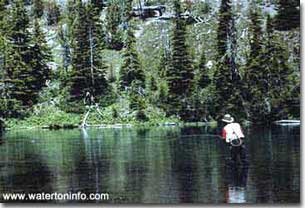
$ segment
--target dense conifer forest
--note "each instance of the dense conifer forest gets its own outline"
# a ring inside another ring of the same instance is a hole
[[[88,94],[99,107],[101,114],[93,110],[88,119],[90,124],[145,123],[158,124],[168,122],[207,122],[217,120],[226,113],[230,113],[240,121],[248,121],[258,123],[268,123],[282,119],[300,119],[300,8],[299,1],[273,0],[183,0],[148,0],[144,1],[122,0],[50,0],[0,0],[0,118],[9,126],[68,126],[79,125],[89,107],[85,100]]]

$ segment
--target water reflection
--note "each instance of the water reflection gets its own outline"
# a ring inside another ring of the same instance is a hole
[[[110,203],[250,203],[283,202],[299,202],[300,181],[299,168],[299,137],[298,130],[278,127],[270,128],[252,128],[248,130],[246,142],[249,148],[249,166],[243,167],[228,164],[229,151],[222,141],[206,134],[213,134],[216,130],[209,128],[181,128],[175,127],[173,128],[138,129],[103,129],[52,131],[23,131],[7,132],[4,136],[5,142],[0,147],[0,192],[36,192],[40,191],[64,193],[81,191],[87,193],[106,192],[110,194]]]
[[[248,166],[239,167],[235,165],[236,166],[232,166],[228,167],[228,179],[227,177],[228,182],[227,199],[226,203],[246,203],[247,188],[248,170]]]

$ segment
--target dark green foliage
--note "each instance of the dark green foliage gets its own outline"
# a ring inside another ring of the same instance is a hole
[[[6,16],[6,12],[5,3],[4,1],[0,1],[0,30],[2,31],[4,28],[4,23],[5,25],[4,18]]]
[[[216,70],[214,73],[214,79],[213,81],[215,86],[214,105],[214,110],[215,114],[213,116],[218,119],[225,114],[229,113],[235,116],[242,117],[243,111],[243,101],[241,95],[241,81],[238,69],[235,61],[236,57],[236,33],[235,22],[234,18],[232,14],[231,1],[229,0],[222,0],[220,10],[217,34],[217,47],[218,51],[217,60],[218,61]]]
[[[254,9],[250,11],[250,20],[251,22],[249,26],[250,34],[251,32],[252,37],[250,40],[250,54],[251,58],[256,57],[259,55],[262,45],[261,39],[262,37],[261,21],[261,17],[256,9]]]
[[[35,19],[34,24],[33,37],[31,41],[32,43],[32,60],[30,63],[32,70],[32,74],[31,76],[36,80],[34,84],[34,88],[36,91],[40,91],[45,85],[46,80],[50,79],[51,71],[47,64],[51,59],[51,51],[46,42],[45,37],[40,28],[39,23],[37,19]]]
[[[7,33],[7,37],[10,41],[11,47],[8,53],[6,61],[5,78],[5,85],[8,91],[8,99],[11,99],[21,101],[23,106],[30,106],[36,102],[38,91],[34,88],[37,81],[37,79],[31,75],[33,75],[33,70],[31,67],[31,62],[34,61],[30,45],[31,45],[31,39],[30,35],[28,31],[29,25],[29,19],[26,12],[24,5],[22,1],[16,1],[12,6],[11,13],[11,17],[8,23],[9,27]]]
[[[112,2],[108,5],[107,9],[106,20],[106,34],[108,46],[108,48],[118,50],[122,49],[123,45],[122,36],[122,29],[121,31],[119,27],[122,23],[122,17],[119,5],[116,2]]]
[[[42,16],[44,12],[44,4],[42,0],[33,0],[33,12],[35,17],[38,18],[42,17]]]
[[[196,77],[197,75],[197,84],[200,88],[204,88],[208,86],[211,82],[211,81],[208,74],[208,68],[206,66],[206,58],[205,53],[203,50],[201,57],[200,56],[200,61],[198,67],[198,71]]]
[[[133,32],[130,27],[127,31],[127,35],[126,39],[125,46],[123,53],[123,64],[121,67],[119,77],[119,88],[124,91],[127,91],[128,93],[130,104],[129,108],[136,112],[136,116],[137,120],[145,120],[146,118],[144,111],[146,107],[146,101],[144,96],[145,92],[144,93],[145,83],[145,74],[143,70],[139,59],[138,54],[136,47],[136,40]]]
[[[250,26],[250,30],[252,34],[252,38],[250,40],[250,56],[247,64],[247,68],[245,72],[245,88],[246,94],[245,98],[247,102],[247,109],[248,119],[256,121],[261,120],[265,120],[267,115],[270,110],[268,102],[267,90],[267,82],[268,70],[265,66],[263,59],[264,58],[263,54],[262,41],[261,37],[263,35],[261,27],[260,17],[257,11],[253,10],[250,14],[251,23]]]
[[[122,22],[124,23],[128,22],[131,18],[132,12],[132,1],[134,0],[124,0],[126,1],[121,1],[120,7],[122,8],[123,14]]]
[[[108,46],[108,48],[116,50],[121,50],[124,46],[123,42],[123,38],[124,30],[128,30],[129,28],[129,21],[131,20],[132,6],[132,0],[126,0],[124,1],[112,1],[108,2],[106,17],[106,35]]]
[[[158,93],[156,97],[155,93],[153,96],[152,94],[153,101],[155,101],[158,107],[163,108],[161,109],[165,110],[167,109],[166,102],[167,104],[168,94],[168,85],[166,76],[168,72],[169,68],[170,60],[170,56],[166,50],[164,49],[166,48],[162,48],[160,51],[159,56],[160,58],[159,63],[157,67],[157,72],[158,74],[160,79],[159,79],[157,84],[158,89]]]
[[[252,18],[252,27],[257,29],[252,30],[256,33],[251,42],[252,44],[252,48],[247,69],[245,76],[247,84],[248,94],[247,99],[249,114],[249,119],[258,122],[266,122],[279,119],[288,119],[288,114],[282,109],[287,109],[290,97],[292,82],[291,78],[292,72],[288,62],[288,53],[279,35],[275,35],[274,28],[272,19],[268,16],[267,20],[266,33],[264,41],[261,40],[262,34],[261,30],[259,30],[260,25],[258,25],[257,17],[255,14],[255,18]]]
[[[222,0],[219,12],[219,19],[217,33],[217,61],[218,61],[216,70],[214,73],[214,78],[213,82],[216,87],[216,93],[214,98],[215,108],[216,115],[213,116],[217,119],[226,113],[233,113],[228,111],[228,102],[231,97],[233,93],[233,84],[231,80],[231,76],[230,61],[228,55],[228,39],[231,21],[232,19],[231,4],[231,0]]]
[[[156,80],[155,76],[151,75],[153,76],[150,76],[149,85],[149,87],[152,92],[157,90],[158,88],[157,84],[157,80]]]
[[[279,0],[278,7],[278,13],[275,20],[276,24],[276,29],[283,31],[287,31],[295,28],[299,28],[300,26],[300,1],[298,0]]]
[[[58,21],[59,23],[61,12],[60,14],[60,9],[57,3],[53,0],[53,1],[48,2],[46,6],[47,20],[47,24],[50,26],[57,25]]]
[[[193,93],[191,98],[192,104],[192,121],[206,121],[208,116],[211,112],[208,105],[212,103],[208,104],[210,95],[206,94],[206,92],[210,90],[207,88],[211,85],[211,80],[208,73],[209,69],[206,66],[206,64],[205,51],[203,51],[199,61],[199,63],[196,68],[196,71],[194,79],[194,88]]]
[[[218,24],[217,37],[217,43],[218,59],[220,59],[226,54],[227,50],[227,38],[229,31],[232,18],[231,0],[222,0],[219,12]]]
[[[64,72],[65,74],[68,70],[68,68],[71,64],[71,39],[72,39],[69,34],[71,33],[68,28],[63,25],[61,25],[58,32],[58,38],[60,45],[61,43],[62,51],[62,61],[63,65],[62,66],[64,70]]]
[[[136,42],[132,29],[128,29],[127,32],[127,36],[125,46],[123,53],[123,64],[120,71],[119,81],[120,89],[123,90],[127,87],[131,87],[133,83],[134,87],[139,87],[144,88],[145,86],[145,75],[140,63],[140,62],[136,48]]]
[[[81,1],[78,1],[77,6],[77,18],[74,24],[73,35],[75,39],[74,40],[72,59],[72,70],[70,80],[70,87],[71,101],[80,101],[85,95],[88,92],[95,96],[99,96],[104,95],[107,89],[108,84],[105,78],[106,69],[103,61],[101,56],[103,48],[103,37],[100,29],[101,27],[96,13],[93,7],[90,5],[86,7]]]
[[[147,117],[145,113],[146,105],[146,100],[144,96],[141,92],[138,86],[135,82],[133,82],[128,94],[130,103],[129,108],[136,114],[135,117],[138,121],[147,121]]]
[[[230,113],[239,121],[246,119],[255,122],[269,122],[280,119],[299,118],[300,107],[299,31],[294,28],[299,28],[297,1],[279,1],[278,14],[272,18],[268,16],[266,28],[263,24],[263,14],[268,14],[258,4],[262,5],[264,1],[253,1],[249,5],[249,16],[239,7],[245,4],[237,5],[230,0],[221,0],[218,17],[212,14],[214,4],[210,2],[174,0],[170,2],[153,0],[144,2],[152,6],[162,3],[170,13],[175,12],[175,16],[166,21],[136,18],[132,12],[132,1],[115,0],[107,1],[107,8],[103,10],[106,1],[91,0],[87,1],[68,1],[64,7],[54,1],[33,0],[31,6],[25,8],[23,0],[0,1],[0,117],[23,117],[34,111],[36,116],[32,116],[31,124],[52,124],[48,120],[62,121],[67,120],[73,115],[72,124],[77,124],[81,118],[80,114],[86,110],[82,102],[86,93],[90,92],[95,97],[95,102],[100,104],[104,118],[92,115],[95,124],[108,123],[146,121],[156,121],[179,118],[184,121],[208,121],[222,117],[225,113]],[[204,19],[205,24],[190,24],[182,15],[186,10]],[[50,109],[37,116],[37,108]],[[45,31],[52,49],[49,49],[43,31]],[[170,41],[165,33],[172,28]],[[48,65],[54,66],[52,73]],[[207,62],[214,64],[207,68]],[[77,112],[78,114],[67,114],[67,112]],[[55,32],[58,38],[53,40]],[[42,18],[45,10],[46,19]],[[58,50],[59,45],[63,51]]]
[[[159,73],[161,79],[167,78],[166,77],[166,75],[168,71],[168,69],[170,62],[170,54],[168,54],[168,53],[163,47],[160,52],[160,56],[159,54],[160,60],[157,68],[157,72]]]
[[[188,112],[189,108],[189,98],[191,94],[192,88],[192,84],[194,76],[194,71],[193,66],[189,52],[188,44],[186,44],[187,36],[187,30],[185,21],[181,17],[181,6],[179,1],[174,1],[176,16],[175,23],[175,27],[173,32],[171,45],[172,55],[170,62],[170,66],[166,74],[168,83],[169,90],[168,103],[168,111],[169,115],[176,115],[181,117],[182,119],[187,120],[189,116]]]
[[[91,0],[91,2],[90,2],[92,6],[96,9],[97,9],[98,13],[102,11],[105,5],[105,0]]]
[[[3,30],[3,49],[4,53],[3,62],[2,85],[1,90],[3,106],[6,106],[6,111],[5,116],[12,117],[21,116],[27,108],[32,106],[37,103],[40,90],[45,86],[45,81],[50,78],[50,70],[47,65],[47,63],[50,59],[51,55],[46,43],[44,35],[41,31],[37,20],[35,21],[32,34],[29,33],[30,23],[23,1],[15,1],[7,14],[10,16],[6,18],[6,28],[5,33]]]
[[[283,40],[280,35],[275,32],[273,28],[273,23],[272,19],[268,15],[267,22],[267,38],[265,43],[264,60],[265,63],[269,63],[265,66],[267,69],[267,79],[265,85],[265,90],[267,94],[269,94],[271,105],[269,120],[282,119],[288,119],[288,113],[284,110],[288,108],[290,104],[293,104],[290,102],[296,99],[291,96],[297,88],[291,87],[295,85],[298,86],[298,83],[295,83],[292,78],[293,74],[293,71],[288,61],[289,57],[288,51],[284,44]]]

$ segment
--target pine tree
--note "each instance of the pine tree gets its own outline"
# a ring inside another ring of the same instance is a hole
[[[0,55],[1,53],[0,58],[0,79],[2,76],[4,68],[5,54],[6,53],[5,46],[6,42],[7,42],[4,37],[5,29],[5,22],[6,24],[5,18],[6,14],[6,10],[5,6],[4,1],[0,1]]]
[[[22,0],[18,0],[12,4],[9,21],[8,24],[7,38],[10,42],[11,46],[7,56],[5,74],[5,84],[8,90],[8,96],[10,100],[15,100],[20,101],[22,105],[27,106],[31,106],[37,100],[38,92],[33,88],[36,80],[31,76],[32,74],[31,61],[33,60],[31,48],[31,38],[30,34],[28,30],[29,26],[29,21],[24,4]]]
[[[208,107],[207,100],[208,102],[210,96],[207,96],[205,92],[207,91],[209,86],[210,86],[211,81],[208,74],[208,69],[206,66],[206,60],[205,51],[203,51],[200,57],[199,63],[197,64],[196,68],[196,72],[194,78],[194,87],[191,99],[192,101],[192,108],[193,110],[192,115],[193,113],[192,120],[195,121],[206,121],[207,119],[208,113],[212,113],[208,111]]]
[[[97,9],[97,12],[100,13],[103,9],[105,5],[105,0],[91,0],[91,2],[90,2],[92,6],[96,9]]]
[[[222,0],[219,12],[218,28],[217,33],[217,43],[218,59],[221,59],[227,52],[227,45],[228,47],[227,38],[229,33],[231,20],[232,20],[232,14],[231,1],[229,0]]]
[[[268,15],[267,19],[266,34],[266,38],[264,43],[265,47],[264,53],[262,58],[264,63],[269,63],[262,66],[265,67],[264,73],[265,83],[264,93],[268,100],[270,104],[270,110],[268,116],[267,114],[269,120],[272,120],[288,118],[288,114],[289,102],[292,98],[291,95],[291,89],[293,85],[292,78],[293,71],[288,62],[289,55],[286,47],[282,45],[282,41],[279,35],[275,33],[274,28],[274,21]]]
[[[206,66],[206,60],[205,51],[203,51],[201,55],[199,65],[198,64],[197,79],[198,80],[197,84],[200,88],[204,88],[208,86],[209,85],[211,81],[208,74],[208,68]]]
[[[32,52],[31,57],[32,59],[30,63],[32,68],[31,73],[34,83],[33,87],[35,91],[39,92],[45,85],[46,80],[50,79],[51,74],[51,70],[49,67],[47,62],[51,60],[51,51],[47,44],[46,39],[45,41],[45,36],[41,30],[39,24],[38,19],[35,19],[34,24],[34,28],[31,42],[32,48]]]
[[[68,70],[72,63],[72,56],[71,52],[72,52],[74,38],[73,35],[74,34],[73,29],[75,28],[74,23],[74,22],[77,18],[77,5],[73,2],[68,0],[67,5],[67,10],[65,16],[65,22],[61,24],[58,28],[58,40],[62,48],[62,63],[63,63],[62,67],[64,70],[61,78],[66,77],[63,75],[67,75]],[[65,87],[67,83],[67,81],[63,80],[62,81],[62,85]]]
[[[94,90],[96,95],[106,95],[108,88],[108,83],[106,79],[106,73],[108,68],[103,58],[103,51],[105,48],[105,35],[102,29],[102,22],[100,18],[100,9],[95,5],[91,3],[87,7],[87,13],[89,24],[88,32],[89,37],[90,59],[90,69],[92,84]]]
[[[4,25],[5,21],[4,23],[4,18],[6,15],[5,16],[6,12],[5,2],[4,1],[0,1],[0,28],[1,32],[2,32]]]
[[[187,30],[185,20],[181,16],[182,10],[180,2],[181,1],[175,0],[174,5],[176,14],[175,21],[175,27],[173,32],[171,49],[172,47],[172,56],[170,62],[170,66],[167,73],[167,78],[169,89],[168,107],[168,111],[169,115],[176,115],[180,116],[183,120],[187,120],[189,116],[188,113],[190,103],[189,99],[191,94],[194,75],[193,66],[189,52],[188,44],[186,44],[187,38]]]
[[[130,102],[130,106],[129,106],[132,110],[136,111],[136,116],[137,120],[145,120],[147,119],[145,115],[144,109],[146,108],[145,91],[144,92],[145,86],[145,81],[146,77],[141,65],[136,47],[136,40],[133,32],[131,28],[126,31],[127,35],[125,45],[123,53],[123,63],[120,70],[119,77],[119,85],[120,89],[127,92],[129,97]]]
[[[169,55],[165,48],[162,48],[160,51],[159,55],[160,59],[157,67],[157,71],[160,76],[161,79],[165,79],[166,78],[166,74],[167,74],[170,62],[170,53]]]
[[[125,0],[125,2],[124,0],[120,6],[121,8],[122,6],[123,12],[122,22],[125,23],[129,22],[132,16],[132,1],[134,0]]]
[[[119,5],[115,2],[110,2],[107,8],[106,19],[106,30],[107,32],[106,35],[109,49],[121,50],[123,48],[122,33],[119,27],[122,23],[122,18],[121,11]]]
[[[122,90],[133,85],[135,85],[135,87],[139,87],[144,88],[145,84],[145,75],[140,63],[140,62],[136,48],[136,40],[133,32],[132,29],[128,29],[127,32],[127,36],[125,46],[123,53],[123,64],[120,71],[120,78],[119,76],[120,87]]]
[[[47,9],[46,7],[47,17],[47,23],[50,27],[51,26],[57,25],[57,24],[59,21],[61,15],[59,6],[58,5],[56,2],[56,1],[53,0],[47,3],[49,4],[46,5]]]
[[[91,7],[86,7],[81,1],[77,1],[77,18],[74,24],[73,34],[74,38],[73,52],[72,57],[72,69],[70,83],[70,87],[71,101],[79,101],[85,96],[86,92],[90,92],[93,96],[100,96],[106,93],[107,86],[108,86],[107,82],[105,78],[105,66],[101,56],[103,48],[103,42],[101,34],[99,28],[100,28],[97,17]]]
[[[6,63],[6,61],[8,53],[9,48],[8,41],[5,36],[7,25],[6,17],[8,16],[4,1],[0,1],[0,119],[7,116],[7,101],[5,81]]]
[[[270,73],[269,66],[269,60],[266,61],[263,45],[262,37],[263,35],[261,26],[260,15],[256,9],[252,9],[250,16],[251,21],[250,28],[251,33],[250,46],[250,54],[245,73],[245,83],[247,83],[245,91],[247,91],[246,98],[247,103],[248,119],[252,121],[258,121],[256,122],[264,121],[268,121],[271,109],[270,102],[268,77]]]
[[[278,11],[278,13],[276,17],[276,29],[283,31],[285,31],[300,27],[300,1],[298,0],[279,0]]]
[[[241,95],[241,81],[238,69],[235,61],[236,55],[236,35],[235,20],[232,13],[231,2],[230,0],[222,0],[220,10],[218,27],[217,34],[217,59],[218,61],[216,71],[214,72],[214,76],[213,81],[215,85],[216,90],[214,100],[214,116],[217,120],[225,114],[229,113],[240,118],[243,117],[243,101]]]
[[[165,48],[162,48],[160,51],[159,55],[160,59],[157,68],[157,72],[159,76],[157,86],[158,96],[152,95],[155,102],[156,101],[157,106],[163,109],[164,110],[166,110],[166,106],[168,95],[168,87],[166,79],[166,74],[167,74],[170,62],[170,53],[169,55]]]
[[[35,18],[41,18],[44,12],[44,4],[42,0],[33,0],[33,11]]]

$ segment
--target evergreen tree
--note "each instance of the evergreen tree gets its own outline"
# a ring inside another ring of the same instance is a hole
[[[6,23],[5,19],[6,15],[6,10],[4,1],[0,1],[0,55],[0,78],[2,77],[1,75],[3,74],[5,58],[6,48],[5,50],[5,45],[7,41],[5,39],[4,35],[6,30],[5,29]]]
[[[269,59],[266,63],[266,59],[264,51],[262,37],[263,35],[261,27],[260,16],[257,10],[253,9],[250,14],[251,23],[250,26],[251,33],[250,46],[250,54],[245,73],[245,77],[246,89],[247,92],[246,97],[247,105],[248,119],[254,121],[268,121],[271,109],[271,106],[269,92],[270,89],[268,76],[270,75]]]
[[[107,33],[106,34],[108,45],[108,46],[110,49],[121,50],[123,46],[122,35],[122,33],[119,27],[121,25],[122,21],[122,17],[120,8],[117,2],[110,2],[107,8],[106,19],[106,29]]]
[[[6,60],[7,58],[9,48],[8,41],[5,36],[7,25],[6,17],[8,16],[4,1],[0,1],[0,119],[6,116],[7,114],[7,99],[5,85]]]
[[[261,73],[261,64],[260,54],[262,54],[261,47],[262,43],[261,39],[262,33],[260,24],[261,24],[257,11],[250,12],[250,18],[251,22],[250,27],[251,32],[250,45],[250,55],[248,59],[247,67],[245,73],[245,91],[247,92],[246,96],[248,120],[257,120],[256,117],[261,117],[262,113],[258,111],[265,109],[263,105],[263,94],[260,89],[257,88],[258,82],[261,81],[261,76],[258,74]],[[259,100],[255,99],[259,98]]]
[[[53,26],[57,24],[59,21],[61,13],[60,14],[60,9],[57,3],[55,3],[57,2],[53,0],[49,2],[48,2],[46,10],[47,14],[47,23],[49,26]]]
[[[98,13],[100,13],[103,9],[105,5],[105,0],[91,0],[91,4],[96,10],[97,8]]]
[[[91,83],[90,76],[90,60],[90,54],[88,28],[88,21],[87,21],[85,8],[82,2],[78,0],[76,8],[75,7],[76,18],[74,22],[73,35],[74,41],[72,57],[72,66],[71,77],[69,81],[70,83],[70,92],[72,101],[80,101],[85,96],[86,92],[91,92],[92,90],[89,83]]]
[[[5,84],[8,91],[8,97],[12,102],[19,101],[22,105],[26,106],[30,106],[37,100],[38,93],[33,87],[36,83],[37,80],[32,76],[33,72],[31,66],[31,61],[33,61],[32,53],[31,49],[31,39],[30,34],[28,30],[29,26],[29,21],[24,4],[22,0],[18,0],[13,3],[10,13],[11,17],[9,19],[8,26],[7,37],[10,41],[11,46],[6,60],[5,79]]]
[[[276,29],[283,31],[285,31],[300,27],[300,1],[298,0],[279,0],[278,11],[278,13],[276,17]]]
[[[266,99],[269,103],[270,109],[267,115],[269,120],[283,119],[287,119],[288,117],[287,109],[289,108],[289,103],[292,98],[291,95],[291,90],[293,86],[292,76],[293,72],[291,67],[289,65],[288,60],[289,56],[287,48],[283,44],[280,35],[275,33],[274,28],[273,20],[268,15],[267,19],[266,38],[264,43],[265,47],[264,53],[262,57],[263,62],[268,64],[262,65],[265,69],[263,78],[265,78],[264,92]]]
[[[211,81],[208,74],[208,69],[206,66],[206,60],[205,51],[203,51],[200,57],[199,63],[198,64],[196,68],[196,72],[194,78],[194,88],[192,96],[192,100],[193,116],[192,120],[195,121],[206,121],[209,113],[211,113],[212,112],[208,112],[208,102],[210,95],[208,95],[204,92],[208,91],[208,87],[210,86]]]
[[[197,76],[197,84],[200,88],[204,88],[208,86],[209,85],[211,81],[208,74],[208,68],[206,66],[206,58],[204,50],[201,55],[200,60],[198,67]]]
[[[60,45],[61,43],[62,51],[62,60],[64,72],[65,73],[67,72],[69,67],[71,64],[71,39],[72,39],[69,33],[70,33],[69,29],[68,29],[67,25],[61,25],[59,28],[58,34],[58,38]]]
[[[232,11],[231,4],[231,0],[222,0],[221,3],[221,5],[219,11],[219,16],[217,34],[217,43],[218,59],[220,59],[224,57],[227,52],[227,47],[228,45],[227,38],[229,34],[230,26],[232,18]]]
[[[215,85],[216,90],[214,100],[214,116],[217,120],[225,114],[229,113],[235,116],[243,117],[243,101],[241,95],[241,81],[238,69],[235,61],[236,57],[236,35],[235,20],[232,14],[231,1],[229,0],[222,0],[220,9],[218,26],[217,35],[217,59],[218,61],[216,70],[214,73],[214,77],[213,81]]]
[[[130,103],[130,108],[136,111],[136,116],[138,120],[145,120],[147,119],[145,115],[144,110],[146,108],[145,93],[144,89],[145,87],[145,74],[142,68],[138,55],[136,47],[136,40],[133,32],[130,27],[127,31],[127,35],[124,49],[123,54],[123,64],[121,67],[119,77],[119,86],[121,90],[124,90],[128,92]]]
[[[124,0],[126,1],[121,1],[120,5],[118,6],[120,6],[122,10],[121,9],[122,13],[122,23],[128,23],[132,17],[132,1],[134,0]]]
[[[73,35],[74,34],[73,29],[75,28],[74,23],[74,22],[77,18],[77,5],[73,2],[68,0],[67,5],[67,10],[65,14],[65,21],[59,26],[58,31],[58,39],[60,44],[62,48],[62,57],[63,69],[64,69],[62,78],[65,77],[64,75],[67,75],[68,70],[71,65],[72,60],[72,56],[71,52],[72,52],[74,38]],[[67,81],[62,79],[62,83],[64,87],[66,87]]]
[[[168,111],[169,115],[176,115],[180,116],[183,120],[187,120],[189,116],[188,112],[190,104],[190,100],[189,99],[191,94],[194,75],[193,67],[189,51],[188,45],[186,44],[187,36],[187,30],[185,20],[181,16],[182,10],[180,2],[181,1],[175,0],[174,5],[176,14],[175,21],[175,27],[173,32],[171,49],[172,47],[170,66],[167,73],[167,78],[169,89],[168,107]]]
[[[145,75],[140,63],[140,62],[136,48],[136,40],[133,32],[132,29],[128,29],[127,32],[127,36],[125,46],[123,53],[123,64],[120,71],[120,75],[119,79],[120,83],[120,87],[122,90],[133,85],[136,87],[139,87],[144,88],[145,84]]]
[[[99,22],[96,18],[94,11],[92,11],[90,6],[86,8],[84,4],[80,0],[77,3],[77,18],[74,24],[73,35],[75,39],[74,41],[72,57],[72,69],[70,81],[70,92],[72,101],[79,101],[85,96],[86,92],[90,92],[93,96],[99,96],[105,94],[107,86],[107,82],[105,78],[105,66],[101,56],[103,47],[103,42],[98,23]]]
[[[154,98],[152,99],[156,100],[156,105],[164,110],[166,110],[166,106],[168,95],[168,87],[166,79],[166,77],[168,70],[170,62],[170,56],[164,47],[160,51],[159,56],[160,58],[159,63],[157,67],[157,72],[159,75],[159,79],[157,85],[158,96],[153,95]]]
[[[108,87],[108,83],[105,77],[106,77],[107,67],[105,62],[103,58],[103,51],[105,48],[105,35],[102,29],[103,24],[100,18],[100,8],[95,5],[91,3],[87,7],[87,13],[89,25],[88,32],[89,39],[90,57],[90,68],[92,84],[93,88],[97,95],[106,95]]]
[[[4,23],[4,19],[6,12],[5,2],[4,1],[0,1],[0,30],[2,30],[5,22]]]
[[[160,51],[159,55],[160,59],[157,67],[157,71],[160,76],[161,79],[165,79],[166,78],[166,74],[167,74],[170,62],[170,54],[167,52],[165,48],[162,48]]]
[[[35,17],[38,18],[42,17],[42,16],[44,12],[44,4],[42,0],[33,0],[33,12]]]
[[[34,90],[38,92],[42,89],[45,85],[46,80],[50,79],[51,71],[49,67],[47,62],[51,60],[51,51],[47,44],[46,39],[45,41],[45,36],[41,30],[39,24],[38,19],[35,19],[34,24],[33,37],[31,41],[32,48],[32,52],[31,57],[32,59],[30,63],[32,69],[31,70],[32,75],[31,73],[32,78],[34,78],[35,82],[33,86]]]

